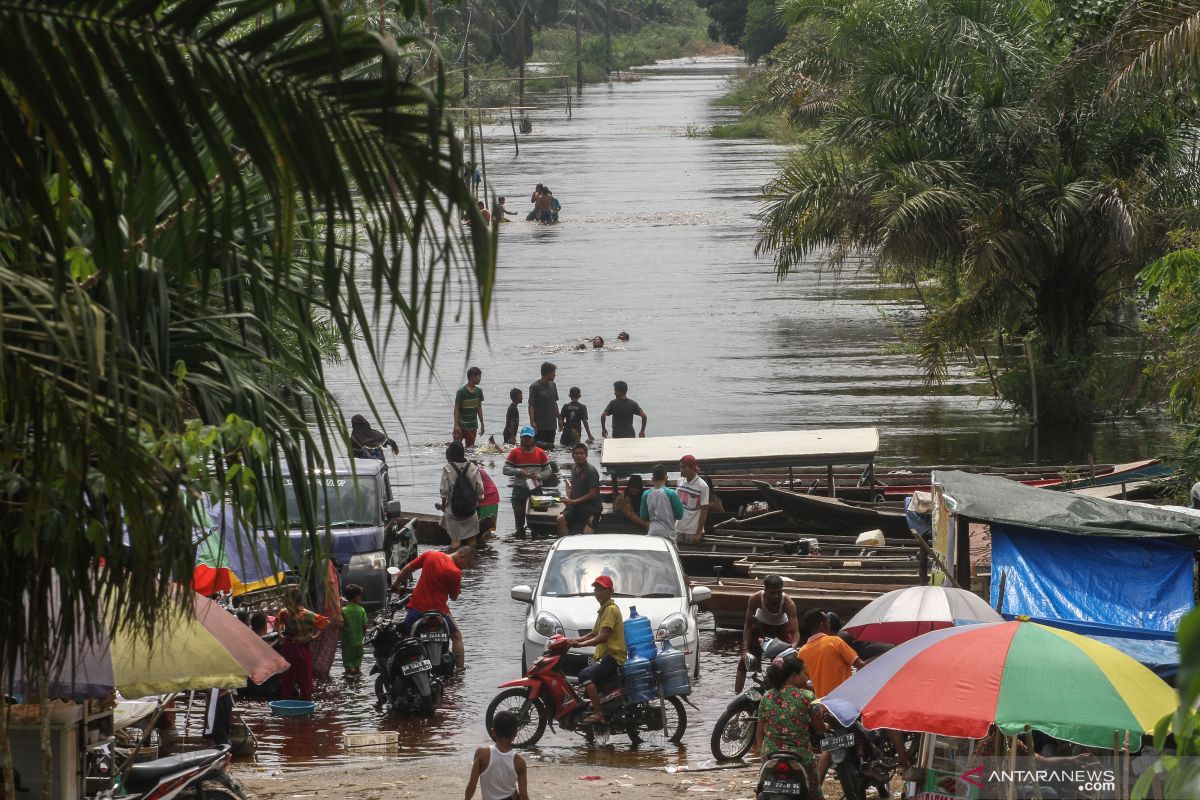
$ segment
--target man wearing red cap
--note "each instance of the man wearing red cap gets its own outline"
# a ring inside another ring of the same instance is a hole
[[[592,584],[595,596],[600,605],[596,622],[588,636],[570,640],[570,647],[594,646],[593,663],[580,671],[579,682],[585,689],[591,704],[592,713],[583,722],[603,724],[607,721],[599,700],[599,683],[616,681],[620,667],[626,661],[626,648],[621,611],[612,599],[614,587],[611,577],[602,574]]]
[[[693,455],[688,454],[682,457],[679,462],[681,476],[677,483],[676,492],[683,506],[684,512],[682,518],[676,523],[676,534],[678,543],[693,544],[699,543],[705,529],[710,493],[708,485],[700,478],[698,463]]]

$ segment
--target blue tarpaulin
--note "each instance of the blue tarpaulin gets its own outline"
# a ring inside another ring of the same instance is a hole
[[[1173,639],[1180,621],[1193,607],[1193,556],[1192,549],[1162,540],[1054,533],[992,523],[992,563],[991,602],[994,607],[999,599],[1002,574],[1004,587],[1003,611],[1005,615],[1025,615],[1092,635],[1136,639]]]

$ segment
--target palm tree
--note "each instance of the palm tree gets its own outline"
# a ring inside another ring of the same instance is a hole
[[[493,243],[461,178],[462,151],[443,112],[442,81],[422,84],[398,66],[406,42],[377,34],[377,5],[370,20],[325,2],[265,4],[222,0],[0,2],[0,605],[0,672],[10,676],[19,657],[32,675],[98,626],[107,600],[110,625],[153,625],[165,584],[190,577],[194,556],[188,507],[204,491],[227,494],[258,524],[282,519],[282,466],[300,476],[342,451],[347,437],[337,401],[325,386],[322,362],[332,338],[359,376],[369,403],[396,409],[390,394],[372,399],[366,381],[381,376],[381,350],[403,348],[414,368],[431,366],[443,314],[456,312],[480,324],[488,318],[493,276]],[[302,486],[308,531],[316,545],[320,523]],[[49,612],[54,575],[73,597]],[[462,213],[474,219],[469,242],[457,234]]]
[[[1167,228],[1196,209],[1195,127],[1186,102],[1110,104],[1098,102],[1105,76],[1097,71],[1066,86],[1048,83],[1064,48],[1046,17],[1028,3],[933,0],[914,6],[864,1],[820,18],[832,51],[846,54],[831,75],[837,92],[821,111],[814,145],[797,152],[767,191],[758,250],[773,256],[780,277],[814,257],[830,265],[861,256],[883,276],[908,282],[920,292],[929,309],[919,335],[922,362],[931,380],[944,376],[949,355],[966,349],[984,354],[999,334],[1030,342],[1042,399],[1042,418],[1085,419],[1094,414],[1096,332],[1115,298],[1126,291],[1136,270],[1160,253]],[[1022,361],[997,376],[997,391],[1021,408],[1032,408],[1030,369]]]

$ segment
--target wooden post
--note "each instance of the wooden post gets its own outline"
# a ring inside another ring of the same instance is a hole
[[[1036,377],[1033,354],[1028,339],[1024,340],[1024,347],[1027,358],[1029,369],[1031,389],[1032,410],[1032,425],[1036,427],[1039,424],[1038,419],[1038,401]]]
[[[1117,797],[1124,797],[1128,795],[1124,792],[1123,777],[1121,772],[1120,751],[1120,732],[1114,729],[1113,736],[1114,771],[1116,779],[1117,789],[1116,793]]]
[[[612,69],[611,32],[611,0],[606,0],[605,5],[605,64],[606,80]]]
[[[910,528],[910,533],[922,549],[922,553],[929,557],[942,571],[945,576],[945,580],[954,588],[962,588],[957,582],[954,574],[946,565],[940,556],[924,539],[924,537],[914,532]]]
[[[509,107],[510,115],[510,123],[514,141],[515,155],[519,156],[519,144],[516,126],[515,123],[515,117],[512,106]]]
[[[480,166],[482,177],[483,194],[485,199],[488,197],[488,180],[487,176],[485,146],[482,125],[482,116],[483,112],[481,108],[478,113],[478,136],[479,144]]]
[[[470,53],[469,49],[470,25],[470,0],[463,0],[463,6],[462,15],[464,23],[463,73],[463,99],[464,105],[469,105],[470,85]]]
[[[827,478],[829,497],[836,498],[836,487],[833,466],[832,464],[827,464]]]
[[[1002,613],[1006,584],[1007,572],[1002,570],[1001,572],[998,593],[998,597],[995,609],[998,614]]]
[[[576,67],[577,91],[581,96],[583,87],[583,71],[581,49],[581,19],[580,0],[576,0],[575,7],[575,45]]]
[[[1036,752],[1034,745],[1034,741],[1032,737],[1032,730],[1030,725],[1026,724],[1024,730],[1024,737],[1028,755],[1031,759],[1035,756]],[[1043,800],[1039,782],[1035,779],[1033,786],[1033,800]]]
[[[573,119],[572,106],[572,96],[568,89],[567,98],[567,109],[568,119]]]
[[[518,105],[524,106],[525,52],[525,40],[524,17],[525,6],[521,5],[518,15]]]
[[[1007,800],[1016,800],[1016,781],[1012,779],[1012,774],[1015,770],[1017,750],[1017,735],[1008,736],[1008,750],[1007,767],[1010,779],[1007,791]]]
[[[953,567],[955,580],[961,588],[970,588],[970,553],[969,520],[960,516],[956,516],[951,519],[954,525],[954,540],[953,559],[950,565]]]

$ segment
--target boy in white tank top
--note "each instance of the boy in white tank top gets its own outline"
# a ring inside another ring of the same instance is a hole
[[[490,746],[481,746],[475,751],[470,778],[466,789],[465,800],[472,800],[478,783],[483,800],[528,800],[525,760],[513,750],[513,740],[519,728],[519,718],[511,712],[498,712],[493,719],[493,733],[496,743]]]

